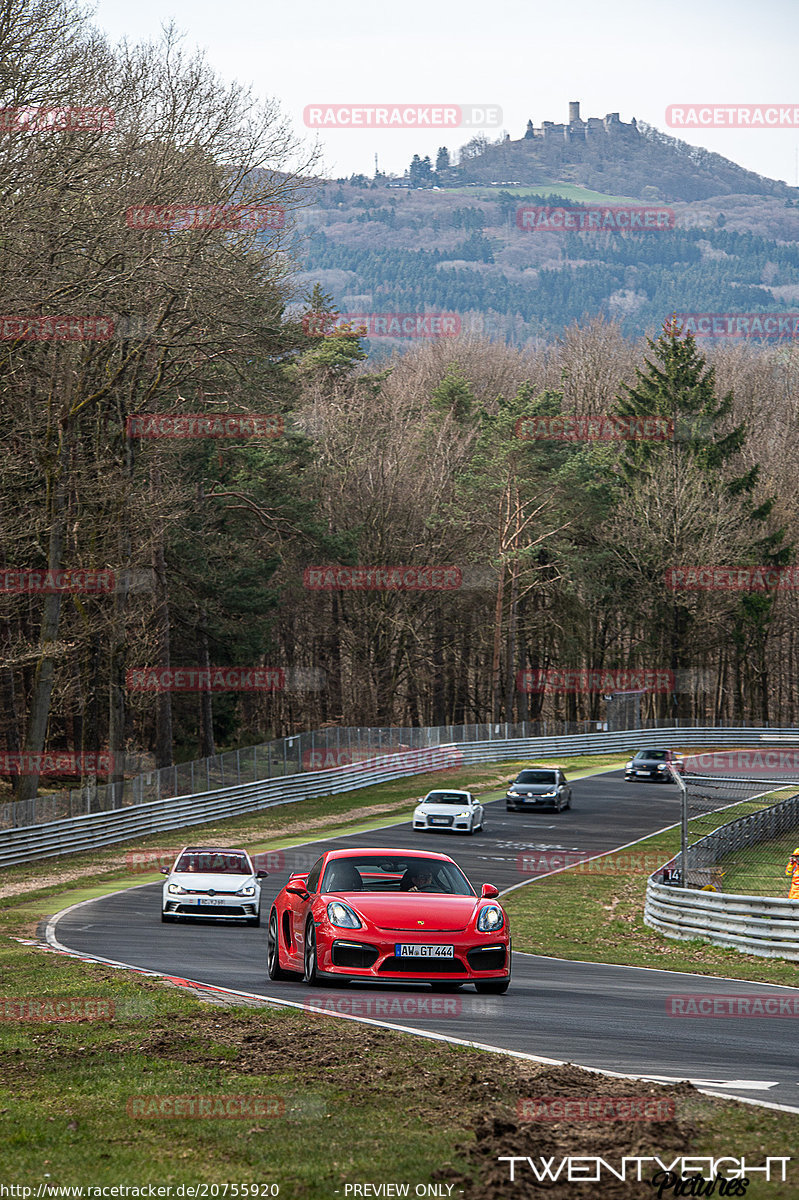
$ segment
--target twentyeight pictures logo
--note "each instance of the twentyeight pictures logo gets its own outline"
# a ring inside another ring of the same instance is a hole
[[[310,337],[356,336],[367,338],[385,337],[392,338],[423,338],[456,337],[461,331],[461,319],[459,314],[446,312],[404,313],[383,312],[379,313],[310,313],[303,316],[302,324],[305,334]]]
[[[411,103],[343,104],[320,103],[304,106],[303,120],[307,127],[317,129],[391,129],[492,128],[502,125],[502,110],[500,106],[487,104],[415,104]]]

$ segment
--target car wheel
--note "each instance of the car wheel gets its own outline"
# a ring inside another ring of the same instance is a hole
[[[478,993],[487,994],[503,994],[507,992],[510,984],[510,978],[503,980],[493,980],[479,981],[475,983],[475,987]]]
[[[320,982],[317,964],[317,957],[315,927],[311,919],[306,926],[304,950],[304,982],[311,987]]]
[[[474,835],[475,830],[474,823],[474,818],[471,819],[467,833],[470,835]]]
[[[570,792],[565,806],[566,810],[570,810],[572,806],[572,799],[571,794]]]
[[[270,915],[267,939],[267,970],[270,980],[283,980],[291,978],[291,974],[281,967],[279,961],[278,926],[277,911],[273,908]]]

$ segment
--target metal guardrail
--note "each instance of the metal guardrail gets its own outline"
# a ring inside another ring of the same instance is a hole
[[[448,745],[540,738],[567,738],[586,736],[598,723],[587,721],[573,722],[538,721],[515,723],[470,724],[435,727],[331,727],[313,730],[264,743],[158,769],[151,765],[142,765],[152,756],[135,754],[125,756],[125,778],[105,784],[89,777],[80,787],[56,792],[43,792],[28,801],[0,801],[0,830],[25,827],[91,813],[106,812],[168,798],[177,798],[336,767],[388,754]],[[683,732],[697,727],[664,720],[654,730],[638,729],[614,734],[627,746],[633,746],[633,735],[672,729]],[[728,731],[719,728],[713,731],[720,736]],[[599,731],[595,737],[613,736]],[[128,776],[132,769],[141,773]]]
[[[644,923],[671,939],[698,939],[762,956],[799,960],[799,900],[691,890],[690,884],[699,885],[709,880],[712,868],[730,852],[770,840],[799,825],[799,794],[722,826],[688,848],[686,858],[685,875],[688,889],[656,882],[657,871],[648,879]],[[756,789],[776,780],[746,780]],[[680,868],[682,855],[678,855],[672,864]]]
[[[657,883],[651,877],[648,883],[644,920],[646,924],[668,937],[683,940],[696,939],[762,956],[799,960],[799,901],[780,898],[753,897],[744,895],[693,891]]]
[[[218,790],[200,795],[156,801],[107,813],[90,814],[30,827],[5,831],[0,836],[0,866],[83,851],[171,830],[223,819],[313,797],[334,794],[420,773],[446,769],[461,762],[455,747],[439,747],[431,750],[409,752],[401,756],[391,755],[337,769]]]
[[[530,738],[494,738],[488,741],[456,742],[421,750],[405,750],[326,770],[298,774],[129,806],[108,812],[94,813],[0,832],[0,866],[86,850],[245,813],[314,796],[330,795],[422,773],[473,763],[568,757],[575,755],[632,752],[646,745],[665,748],[675,745],[690,747],[759,745],[762,736],[785,735],[799,737],[798,731],[750,728],[683,727]],[[446,727],[449,733],[458,727]]]

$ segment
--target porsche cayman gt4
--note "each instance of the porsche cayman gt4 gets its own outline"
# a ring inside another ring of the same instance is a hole
[[[267,963],[270,979],[278,980],[302,975],[309,985],[336,978],[429,983],[439,990],[453,990],[470,982],[481,992],[505,993],[511,976],[511,941],[507,916],[497,900],[497,888],[485,883],[479,896],[453,859],[440,853],[375,848],[328,851],[320,857],[308,873],[292,875],[275,900],[270,912],[267,942]]]

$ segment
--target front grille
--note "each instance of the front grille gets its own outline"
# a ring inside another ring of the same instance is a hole
[[[211,906],[192,904],[176,904],[172,910],[177,913],[189,915],[202,916],[217,914],[227,916],[248,916],[255,915],[255,908],[253,904],[247,905],[235,905]]]
[[[467,954],[467,959],[470,967],[474,970],[479,971],[500,970],[504,968],[506,963],[506,948],[502,946],[494,946],[492,947],[480,947],[469,950]]]
[[[391,956],[384,960],[379,969],[381,973],[416,973],[428,975],[433,974],[466,974],[466,969],[462,961],[456,958],[428,958],[408,956],[399,957]]]
[[[336,941],[332,943],[332,959],[333,965],[346,968],[361,969],[367,969],[373,966],[379,955],[378,949],[372,946]]]

